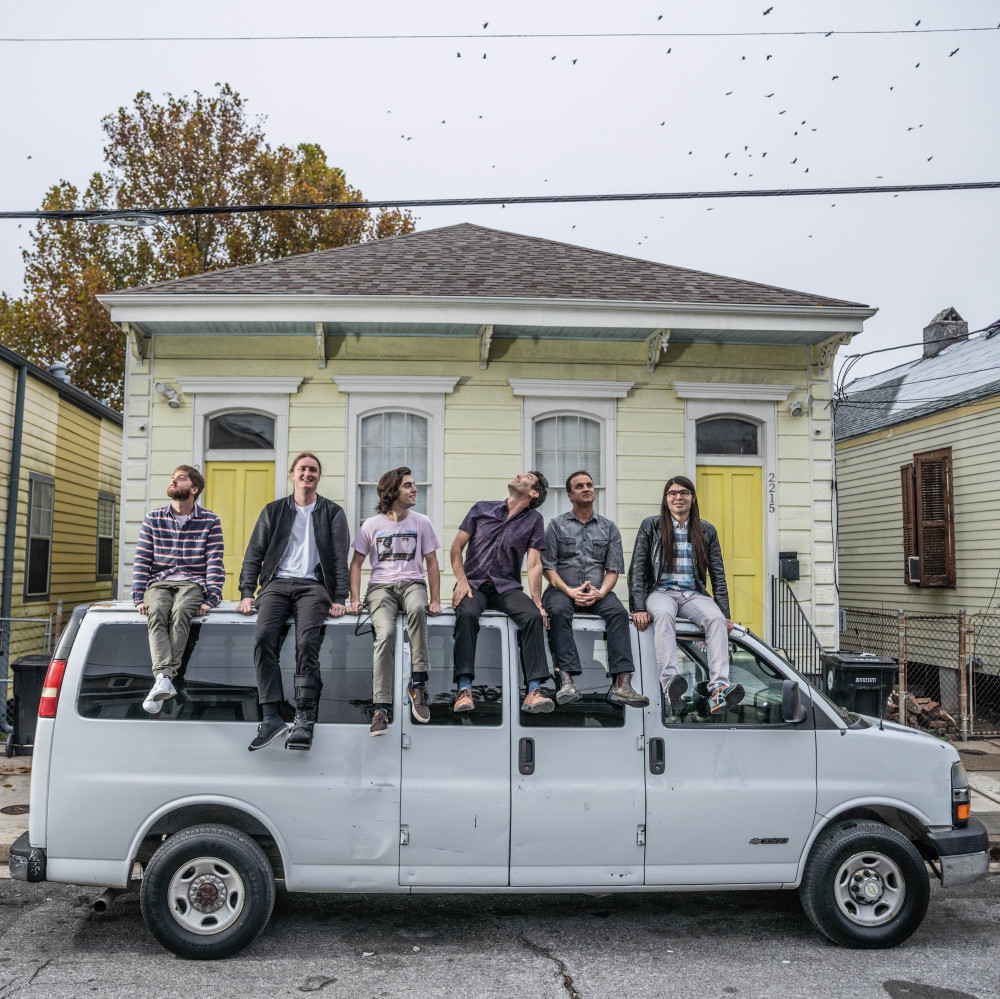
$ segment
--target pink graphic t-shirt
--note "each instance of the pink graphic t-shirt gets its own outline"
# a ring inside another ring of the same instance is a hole
[[[354,550],[369,557],[372,584],[391,584],[424,578],[424,559],[427,554],[442,547],[430,521],[425,515],[410,510],[404,520],[394,521],[379,513],[364,522],[352,544]]]

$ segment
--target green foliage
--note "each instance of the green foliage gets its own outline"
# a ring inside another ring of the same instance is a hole
[[[0,293],[0,341],[44,367],[56,359],[67,360],[74,383],[115,408],[122,408],[125,340],[95,297],[100,294],[225,268],[402,234],[414,230],[412,214],[394,209],[372,213],[362,210],[282,211],[224,216],[194,216],[169,219],[166,228],[133,229],[76,222],[38,221],[31,234],[31,247],[25,250],[25,294],[16,300]],[[132,105],[105,117],[101,124],[108,141],[104,148],[105,172],[94,174],[82,194],[65,180],[48,190],[42,209],[135,209],[159,207],[361,201],[361,191],[349,185],[341,169],[329,165],[322,147],[312,143],[271,147],[264,138],[263,119],[249,120],[244,99],[227,84],[219,84],[214,95],[173,96],[167,93],[159,104],[145,91],[138,93]]]

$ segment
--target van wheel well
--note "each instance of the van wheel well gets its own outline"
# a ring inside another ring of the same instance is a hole
[[[167,838],[188,827],[208,823],[231,826],[251,836],[263,850],[269,861],[276,881],[284,881],[283,862],[277,844],[264,825],[252,816],[234,807],[218,804],[187,805],[160,817],[152,826],[140,844],[137,855],[133,860],[145,867],[154,853]]]
[[[936,857],[936,853],[930,845],[926,837],[926,829],[917,817],[901,809],[888,806],[863,806],[844,811],[831,817],[828,826],[846,822],[878,821],[892,828],[908,838],[925,859]]]

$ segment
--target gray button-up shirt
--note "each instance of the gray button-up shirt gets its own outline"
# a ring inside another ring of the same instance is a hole
[[[545,536],[545,549],[542,555],[543,569],[555,570],[567,585],[574,588],[589,580],[594,588],[602,586],[606,570],[622,574],[625,568],[621,535],[617,525],[609,519],[596,514],[583,523],[571,511],[553,518],[547,524]]]

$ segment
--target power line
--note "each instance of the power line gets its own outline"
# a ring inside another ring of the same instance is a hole
[[[260,204],[254,205],[165,207],[126,209],[75,209],[20,211],[0,211],[0,219],[44,219],[70,221],[97,221],[113,223],[117,220],[148,219],[151,225],[158,218],[205,215],[218,215],[320,210],[359,210],[395,208],[584,203],[786,197],[800,196],[930,192],[1000,189],[1000,181],[927,184],[739,190],[605,194],[519,196],[424,199],[404,198],[340,202]]]
[[[1000,31],[998,25],[927,29],[913,28],[898,29],[766,31],[722,32],[633,32],[499,33],[395,34],[306,35],[182,36],[141,36],[21,37],[0,38],[0,42],[17,43],[219,42],[258,41],[391,41],[460,40],[577,39],[643,38],[667,40],[681,38],[716,38],[819,36],[912,35]]]

